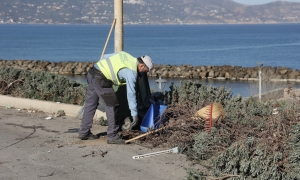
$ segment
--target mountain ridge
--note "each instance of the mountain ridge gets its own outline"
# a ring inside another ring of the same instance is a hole
[[[163,2],[154,0],[124,0],[123,4],[124,24],[253,24],[286,23],[300,23],[300,3],[292,2],[278,1],[261,5],[246,5],[235,2],[231,0],[164,0]],[[50,2],[46,0],[2,0],[0,7],[0,23],[17,24],[111,24],[114,17],[114,4],[112,0],[90,0],[86,1],[80,0],[54,0]]]

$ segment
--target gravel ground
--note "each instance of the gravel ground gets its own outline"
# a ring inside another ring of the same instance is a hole
[[[155,156],[138,159],[133,159],[132,156],[160,151],[166,149],[152,149],[135,144],[117,145],[110,145],[106,143],[106,137],[104,136],[97,140],[89,141],[82,141],[77,138],[80,121],[75,118],[66,116],[58,117],[53,117],[53,115],[32,109],[29,110],[0,107],[0,179],[7,180],[30,180],[41,179],[45,180],[56,179],[62,180],[103,179],[118,179],[123,180],[142,179],[146,180],[161,179],[186,179],[187,174],[185,168],[189,168],[190,164],[182,154],[163,154]],[[106,131],[106,127],[95,124],[91,132],[98,134]]]

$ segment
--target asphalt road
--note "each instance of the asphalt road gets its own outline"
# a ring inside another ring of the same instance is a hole
[[[168,179],[172,180],[181,179],[186,179],[187,174],[184,168],[189,167],[189,163],[183,154],[165,154],[139,159],[133,159],[132,156],[160,151],[166,149],[152,149],[134,144],[118,145],[110,145],[106,143],[106,136],[102,137],[98,140],[90,141],[82,141],[77,138],[80,121],[76,118],[64,116],[60,117],[54,117],[50,114],[33,110],[28,110],[8,109],[0,106],[0,180],[31,180],[40,179],[47,180],[56,179],[62,180],[105,179],[132,180],[139,179],[148,180]],[[98,125],[94,125],[92,132],[97,133],[106,132],[106,127]],[[52,116],[52,119],[45,118]]]

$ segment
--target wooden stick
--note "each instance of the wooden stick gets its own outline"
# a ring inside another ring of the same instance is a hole
[[[161,127],[163,128],[156,129],[156,130],[145,133],[131,139],[125,141],[125,144],[135,140],[139,139],[148,135],[152,133],[154,133],[164,129],[165,128],[167,127]]]
[[[109,33],[107,39],[103,50],[101,55],[100,60],[102,58],[105,52],[109,39],[110,39],[111,33],[115,25],[116,21],[116,19],[114,19]]]

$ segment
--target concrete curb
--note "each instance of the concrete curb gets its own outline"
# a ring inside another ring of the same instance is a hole
[[[63,110],[67,116],[76,117],[79,111],[82,107],[82,106],[54,102],[37,100],[33,99],[19,98],[3,95],[0,95],[0,106],[8,106],[16,108],[25,109],[29,109],[31,108],[40,110],[44,112],[51,113],[56,113],[60,110]],[[102,117],[106,118],[106,114],[98,110],[97,109],[94,118],[95,119]]]

